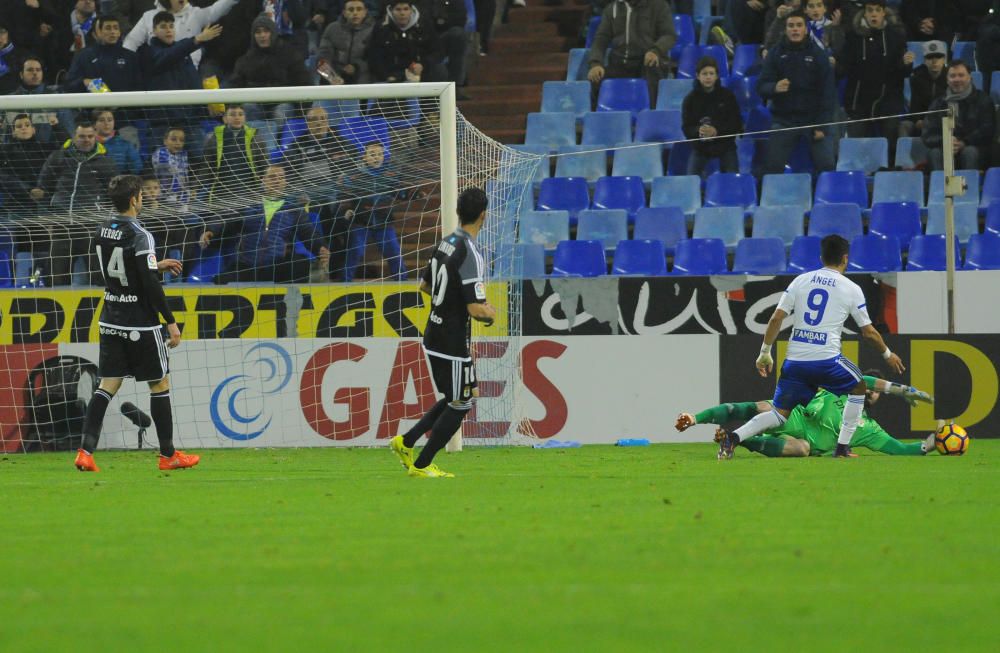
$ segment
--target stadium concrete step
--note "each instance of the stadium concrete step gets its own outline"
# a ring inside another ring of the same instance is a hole
[[[551,52],[566,51],[578,40],[556,36],[548,38],[535,38],[530,35],[512,34],[498,31],[491,41],[490,54],[486,60],[496,59],[501,62],[505,53]]]
[[[588,2],[568,2],[560,5],[543,5],[512,9],[508,16],[508,27],[515,28],[521,25],[535,25],[543,23],[555,24],[560,34],[567,36],[575,36],[581,32],[583,23],[586,17],[590,15],[591,8]]]
[[[563,51],[543,52],[504,52],[499,58],[506,68],[544,66],[558,66],[565,70],[568,59],[568,52]],[[490,57],[484,57],[478,63],[480,67],[489,67],[491,63]]]
[[[534,83],[540,87],[543,82],[548,80],[559,79],[565,76],[565,64],[561,66],[538,66],[514,68],[499,67],[477,71],[476,84],[501,85],[505,84]]]

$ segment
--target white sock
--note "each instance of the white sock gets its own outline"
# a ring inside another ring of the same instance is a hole
[[[741,442],[748,438],[780,426],[785,423],[786,419],[774,409],[765,413],[759,413],[746,423],[733,432],[737,436]]]
[[[838,444],[848,445],[850,442],[859,423],[864,406],[864,395],[850,395],[847,402],[844,407],[842,417],[842,424],[838,438]]]

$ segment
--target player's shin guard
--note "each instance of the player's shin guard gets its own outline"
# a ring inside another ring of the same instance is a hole
[[[160,448],[161,455],[168,457],[172,456],[175,450],[172,439],[173,425],[169,390],[157,393],[150,393],[150,406],[151,416],[155,426]]]
[[[416,425],[403,435],[403,440],[406,447],[414,447],[418,440],[433,427],[442,413],[446,408],[448,403],[447,399],[441,399],[418,421]]]
[[[427,443],[423,448],[414,463],[414,467],[424,468],[432,462],[434,457],[448,442],[455,433],[470,408],[460,409],[447,405],[434,425]]]
[[[844,407],[842,417],[842,423],[838,438],[838,445],[849,445],[856,429],[859,423],[864,405],[864,395],[849,395],[848,400]]]
[[[94,394],[88,406],[84,426],[84,435],[81,447],[86,452],[91,454],[95,451],[98,444],[104,418],[109,404],[113,396],[104,390],[99,388]]]
[[[772,410],[764,413],[760,413],[755,416],[748,422],[732,432],[741,442],[751,437],[779,427],[785,423],[787,419],[775,410]]]

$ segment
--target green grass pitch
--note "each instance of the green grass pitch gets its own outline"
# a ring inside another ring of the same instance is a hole
[[[161,474],[150,452],[98,453],[99,474],[77,473],[70,454],[5,456],[0,463],[3,524],[0,589],[2,651],[603,651],[995,651],[1000,637],[1000,468],[1000,442],[977,440],[965,457],[768,460],[739,449],[734,461],[718,462],[710,445],[656,445],[644,448],[585,447],[577,450],[475,449],[440,456],[440,465],[459,476],[454,479],[408,479],[388,450],[207,450],[198,469]]]

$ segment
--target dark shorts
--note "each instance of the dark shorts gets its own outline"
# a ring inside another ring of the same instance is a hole
[[[159,381],[169,374],[169,368],[165,334],[162,327],[145,330],[99,325],[100,354],[99,359],[99,373],[102,378],[117,378],[132,377],[137,381]]]
[[[428,352],[428,357],[435,386],[438,392],[444,395],[448,402],[461,402],[470,404],[473,397],[473,391],[477,386],[474,364],[471,360],[462,360],[441,357]]]
[[[821,387],[837,395],[846,394],[862,380],[862,373],[853,362],[841,355],[831,359],[819,361],[792,361],[786,360],[783,364],[773,399],[774,407],[790,410],[799,405],[807,405]]]

